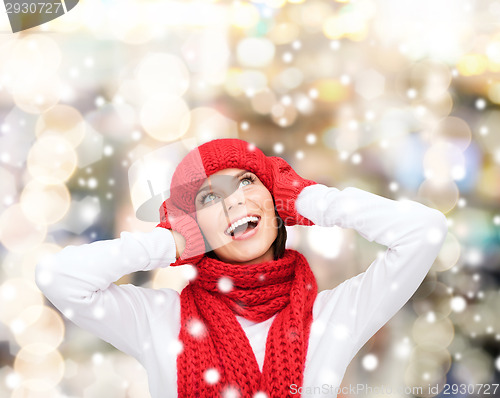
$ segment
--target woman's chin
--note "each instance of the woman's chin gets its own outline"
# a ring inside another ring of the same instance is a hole
[[[272,252],[268,254],[270,252],[269,248],[261,248],[253,247],[245,246],[247,247],[235,248],[237,247],[225,248],[228,250],[220,251],[216,250],[215,252],[220,259],[225,262],[234,264],[245,263],[249,264],[252,263],[258,263],[272,259]]]

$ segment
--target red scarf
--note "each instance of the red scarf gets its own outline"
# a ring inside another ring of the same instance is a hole
[[[227,396],[245,398],[251,398],[258,392],[265,392],[269,398],[298,396],[290,393],[291,384],[302,385],[314,301],[317,294],[316,280],[305,257],[297,251],[287,249],[282,259],[251,265],[237,265],[229,264],[205,256],[197,265],[198,275],[181,293],[181,327],[179,338],[183,345],[183,350],[177,359],[178,383],[178,397],[216,398]],[[261,372],[247,337],[235,316],[235,314],[260,323],[276,314],[267,337],[264,364]],[[223,282],[232,281],[232,289],[227,293]],[[218,283],[222,277],[230,278]]]

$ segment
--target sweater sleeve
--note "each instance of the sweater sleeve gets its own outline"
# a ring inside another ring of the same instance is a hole
[[[149,303],[154,294],[175,295],[176,291],[158,293],[153,289],[142,288],[130,284],[118,285],[113,283],[123,276],[136,271],[145,271],[167,266],[175,261],[175,243],[171,232],[163,228],[156,228],[149,232],[121,232],[120,238],[95,242],[78,246],[69,245],[52,256],[44,258],[36,267],[35,276],[37,285],[50,302],[69,319],[82,328],[91,332],[127,354],[140,359],[145,332],[152,310]]]
[[[407,302],[421,283],[431,267],[444,241],[447,231],[446,217],[440,212],[414,201],[395,201],[352,187],[340,190],[319,184],[304,189],[298,197],[296,205],[299,212],[319,226],[336,226],[354,229],[368,241],[374,241],[387,247],[385,253],[374,260],[366,271],[346,281],[332,290],[325,292],[326,306],[325,312],[336,322],[341,318],[353,342],[351,357]]]

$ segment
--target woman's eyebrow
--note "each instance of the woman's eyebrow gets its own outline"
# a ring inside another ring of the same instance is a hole
[[[209,184],[203,187],[198,190],[197,195],[202,192],[204,191],[211,190],[211,184],[210,177],[207,177],[208,183]],[[238,178],[249,172],[250,171],[245,170],[241,172],[232,177],[237,178]]]
[[[247,173],[249,172],[246,170],[245,170],[241,172],[234,176],[234,177],[238,178],[242,176]]]
[[[211,184],[209,178],[208,176],[208,178],[209,184],[205,186],[204,187],[199,189],[196,195],[198,196],[198,195],[204,191],[211,190]]]
[[[210,185],[199,189],[197,193],[197,195],[198,195],[204,191],[210,190],[211,189]]]
[[[207,186],[203,186],[205,187],[199,189],[196,195],[197,196],[202,192],[208,190],[212,190],[212,186],[210,178],[210,176],[207,177],[208,184]]]

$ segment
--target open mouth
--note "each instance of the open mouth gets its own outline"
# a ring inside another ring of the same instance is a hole
[[[225,234],[230,236],[234,238],[237,238],[254,229],[257,227],[260,220],[260,216],[247,216],[235,222],[229,227],[225,230]]]

